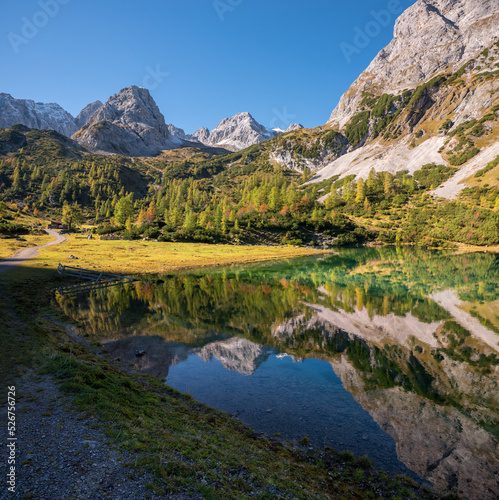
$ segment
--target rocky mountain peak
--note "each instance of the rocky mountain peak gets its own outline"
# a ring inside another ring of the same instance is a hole
[[[399,94],[406,89],[413,89],[443,71],[456,70],[498,39],[497,26],[499,22],[499,0],[419,0],[401,14],[395,24],[393,40],[381,50],[371,63],[342,98],[332,114],[329,121],[341,128],[345,125],[358,108],[362,97],[362,92],[368,90],[378,95],[382,93]]]
[[[0,128],[7,128],[17,124],[20,124],[30,128],[41,129],[49,129],[54,130],[66,136],[71,136],[77,129],[74,117],[60,106],[55,103],[42,103],[27,99],[16,99],[9,94],[5,93],[0,93]]]
[[[290,132],[295,130],[299,130],[304,128],[303,125],[302,125],[298,123],[291,123],[287,129],[283,129],[279,127],[272,129],[272,130],[278,134],[282,134]]]
[[[177,139],[179,142],[187,140],[191,140],[190,136],[185,133],[184,129],[176,127],[176,126],[172,124],[168,124],[167,126],[170,136],[171,139]]]
[[[89,104],[84,108],[80,112],[75,119],[76,124],[78,128],[82,127],[87,123],[90,118],[99,108],[103,106],[103,103],[99,100],[96,101]]]
[[[163,115],[147,89],[136,86],[129,86],[112,96],[92,114],[87,124],[73,136],[79,143],[94,150],[101,150],[131,156],[146,156],[153,155],[164,149],[170,149],[178,146],[178,140],[171,137]]]
[[[208,145],[227,146],[236,149],[243,149],[249,146],[269,139],[274,137],[274,133],[270,131],[260,124],[247,112],[242,112],[224,119],[218,124],[216,128],[211,131],[208,141]]]
[[[192,134],[192,138],[202,143],[206,143],[208,142],[210,133],[209,129],[205,127],[201,127],[196,131]]]
[[[130,86],[122,90],[108,99],[105,104],[96,111],[90,118],[92,122],[105,120],[122,124],[137,128],[137,124],[157,126],[163,126],[166,131],[166,126],[164,117],[147,89],[135,86]]]
[[[303,127],[298,124],[291,124],[287,130],[277,129],[269,129],[257,122],[249,112],[242,112],[230,117],[226,118],[219,123],[215,129],[214,128],[206,139],[207,129],[201,129],[193,135],[197,134],[198,140],[212,146],[223,146],[235,149],[243,149],[252,145],[274,138],[283,133],[298,129]]]

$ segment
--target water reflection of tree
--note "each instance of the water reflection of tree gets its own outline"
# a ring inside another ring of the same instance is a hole
[[[93,291],[89,297],[58,297],[59,303],[66,314],[83,326],[88,334],[102,338],[135,335],[160,335],[167,340],[198,345],[237,334],[259,343],[273,346],[301,357],[311,356],[329,359],[344,355],[360,374],[366,389],[400,387],[440,404],[447,403],[471,412],[476,398],[461,394],[446,369],[451,361],[461,363],[463,370],[473,375],[482,385],[489,386],[497,358],[477,342],[470,343],[469,338],[456,327],[445,310],[428,297],[437,287],[454,288],[463,300],[493,301],[499,297],[498,257],[486,254],[450,256],[439,253],[397,248],[345,250],[341,255],[314,260],[297,261],[290,264],[273,264],[232,271],[197,272],[151,279],[125,286]],[[314,304],[346,314],[366,310],[369,317],[395,315],[403,318],[409,313],[423,323],[443,322],[438,332],[442,347],[435,349],[415,340],[412,345],[399,345],[392,339],[384,345],[379,345],[315,320],[311,311],[305,304]],[[485,412],[475,412],[490,429],[497,425],[497,414],[491,411],[497,402],[494,397],[481,397]],[[297,318],[302,318],[293,324],[292,335],[276,335],[276,327]]]

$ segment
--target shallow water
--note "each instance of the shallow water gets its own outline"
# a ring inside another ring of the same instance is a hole
[[[313,447],[327,446],[368,456],[377,467],[424,478],[441,491],[453,491],[471,498],[497,498],[499,494],[499,456],[497,438],[499,427],[499,344],[499,257],[483,253],[459,256],[396,248],[347,250],[331,256],[175,275],[114,289],[94,291],[88,296],[57,298],[64,311],[85,326],[86,334],[101,340],[113,356],[134,363],[137,369],[165,378],[167,384],[207,404],[237,416],[255,430],[297,441],[306,436]],[[138,358],[135,351],[146,351]]]
[[[306,435],[311,446],[322,448],[326,446],[339,450],[349,450],[359,456],[367,454],[375,465],[391,472],[413,475],[397,458],[394,440],[380,428],[372,418],[344,387],[328,362],[309,358],[298,362],[289,357],[280,358],[273,353],[250,375],[229,370],[216,358],[204,361],[194,354],[185,361],[171,368],[166,383],[204,403],[234,415],[259,432],[279,435],[289,440],[301,441]]]

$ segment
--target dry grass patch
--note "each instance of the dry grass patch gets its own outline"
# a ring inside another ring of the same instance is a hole
[[[110,241],[95,239],[90,240],[80,239],[70,236],[67,242],[41,250],[39,255],[31,265],[35,264],[40,267],[56,268],[59,263],[66,265],[123,274],[161,273],[196,267],[218,266],[256,262],[275,259],[283,259],[324,253],[324,251],[289,246],[283,247],[249,246],[214,245],[190,243],[172,243],[129,241]],[[70,255],[76,256],[78,260],[70,259]]]
[[[43,235],[33,235],[35,234],[22,235],[18,238],[4,238],[0,239],[0,260],[11,257],[24,248],[44,245],[55,239],[54,237],[44,233]]]

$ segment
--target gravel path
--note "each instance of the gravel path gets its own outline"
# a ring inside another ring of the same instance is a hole
[[[148,486],[153,480],[152,475],[132,466],[138,457],[126,451],[118,450],[98,427],[93,419],[69,409],[70,400],[60,395],[56,384],[47,376],[40,377],[32,373],[23,377],[16,387],[16,417],[17,429],[16,484],[15,493],[8,492],[6,482],[7,449],[5,439],[5,432],[2,428],[0,446],[0,499],[75,500],[99,500],[103,499],[120,500],[135,500],[165,498],[149,490]],[[195,493],[167,496],[172,499],[199,498]],[[6,423],[6,406],[2,409],[1,422]]]
[[[35,247],[31,247],[23,249],[13,256],[9,258],[4,260],[0,260],[0,273],[1,273],[14,266],[19,265],[28,260],[33,258],[37,255],[39,250],[48,246],[59,244],[67,240],[65,236],[60,234],[54,230],[49,229],[45,229],[45,232],[57,238],[45,245]]]
[[[146,484],[152,480],[148,475],[139,475],[137,470],[126,467],[124,463],[133,463],[133,458],[112,448],[104,434],[89,420],[85,420],[67,407],[69,401],[62,399],[54,382],[48,377],[37,377],[35,382],[32,375],[25,378],[16,386],[17,455],[16,460],[17,479],[15,493],[9,492],[5,485],[6,442],[2,446],[2,458],[0,466],[2,481],[0,499],[19,499],[30,498],[43,500],[98,499],[135,499],[158,498],[146,490]]]
[[[39,500],[135,500],[165,498],[149,490],[147,486],[155,480],[152,475],[133,466],[139,455],[118,449],[107,437],[93,418],[77,412],[70,407],[71,401],[60,393],[56,384],[51,377],[30,372],[16,382],[16,438],[15,461],[16,483],[14,492],[8,490],[7,478],[9,451],[7,437],[7,413],[6,386],[1,391],[3,400],[0,405],[0,500],[34,499]],[[66,237],[53,230],[45,230],[56,239],[46,245],[23,249],[11,258],[0,261],[0,273],[35,257],[40,249],[66,241]],[[180,494],[165,497],[177,500],[201,497],[194,493]]]

